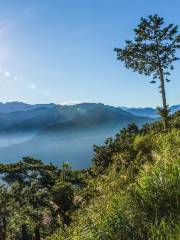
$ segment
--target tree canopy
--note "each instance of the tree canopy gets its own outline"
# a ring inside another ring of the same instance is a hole
[[[164,122],[164,127],[167,128],[168,122],[168,106],[166,100],[165,81],[168,82],[170,81],[170,71],[174,69],[173,62],[179,60],[176,54],[176,50],[180,48],[180,36],[178,33],[178,26],[173,24],[164,25],[164,19],[155,14],[156,15],[151,15],[147,18],[142,18],[138,26],[134,30],[135,35],[134,40],[127,40],[124,48],[115,48],[117,55],[117,59],[125,63],[125,66],[130,69],[144,75],[149,76],[151,75],[153,79],[150,83],[156,83],[157,79],[158,79],[160,83],[159,87],[162,98],[163,104],[163,108],[159,108],[159,111],[163,118]]]

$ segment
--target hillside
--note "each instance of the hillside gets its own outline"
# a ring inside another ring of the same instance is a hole
[[[68,163],[64,163],[60,168],[51,164],[46,164],[39,160],[27,157],[15,163],[5,164],[0,164],[0,177],[5,183],[0,189],[0,209],[1,213],[0,220],[3,219],[7,222],[6,226],[2,225],[2,233],[6,233],[7,239],[24,237],[24,239],[33,239],[36,235],[36,239],[57,240],[148,240],[179,240],[180,212],[179,213],[180,184],[180,112],[176,112],[170,119],[168,130],[164,131],[162,121],[158,121],[139,128],[135,124],[131,124],[117,133],[114,139],[109,137],[103,145],[95,146],[91,165],[88,169],[73,170]],[[73,146],[68,144],[69,149]]]
[[[107,141],[105,145],[95,148],[92,168],[88,172],[87,185],[82,191],[76,190],[75,197],[80,205],[79,209],[73,213],[71,225],[64,228],[60,228],[58,232],[48,239],[55,240],[103,240],[132,240],[132,239],[175,240],[179,239],[180,214],[179,210],[180,184],[180,112],[171,119],[172,128],[167,132],[161,131],[161,123],[156,123],[139,129],[133,124],[119,133],[114,140]]]

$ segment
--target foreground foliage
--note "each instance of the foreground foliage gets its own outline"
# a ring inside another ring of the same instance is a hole
[[[81,209],[77,211],[73,221],[69,227],[65,226],[49,239],[58,240],[96,240],[114,240],[151,239],[155,240],[166,239],[178,240],[180,235],[180,210],[179,206],[180,192],[180,130],[174,127],[174,123],[177,122],[178,114],[170,119],[173,127],[167,132],[159,131],[162,126],[158,122],[138,130],[136,126],[132,125],[125,129],[113,139],[109,139],[103,147],[95,147],[95,155],[94,160],[95,164],[94,171],[98,171],[98,176],[89,179],[86,190],[91,197]],[[101,164],[103,160],[102,154],[105,158],[104,170],[103,172]]]
[[[136,125],[132,124],[122,130],[113,138],[108,138],[103,146],[94,146],[94,154],[92,167],[86,170],[75,171],[65,162],[61,168],[45,164],[41,161],[27,157],[19,162],[0,166],[1,182],[0,193],[0,239],[5,240],[35,239],[64,240],[125,240],[136,239],[141,240],[170,239],[174,240],[179,239],[180,210],[179,206],[180,192],[180,111],[170,117],[169,130],[165,132],[161,121],[146,125],[139,129]]]

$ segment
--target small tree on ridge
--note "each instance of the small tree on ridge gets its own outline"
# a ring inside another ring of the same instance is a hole
[[[168,119],[169,111],[166,98],[165,82],[169,82],[170,71],[173,70],[173,62],[180,59],[176,57],[176,49],[180,47],[180,35],[178,35],[178,27],[173,24],[169,24],[168,26],[164,26],[164,19],[156,15],[150,15],[147,19],[141,18],[140,24],[134,29],[135,35],[134,41],[126,41],[126,46],[123,48],[115,48],[117,55],[117,59],[123,61],[128,69],[132,69],[137,72],[144,75],[148,76],[153,75],[153,80],[149,83],[156,83],[157,79],[159,79],[160,83],[159,87],[162,98],[163,106],[162,108],[158,108],[160,114],[162,117],[165,130],[168,126]]]

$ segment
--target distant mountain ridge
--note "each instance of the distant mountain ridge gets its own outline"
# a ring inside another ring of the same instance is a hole
[[[142,123],[140,122],[151,121],[145,117],[134,116],[134,115],[130,113],[119,108],[114,107],[102,104],[90,103],[81,103],[83,104],[69,105],[54,105],[50,107],[49,105],[40,105],[40,107],[35,106],[30,110],[25,110],[6,113],[0,113],[0,136],[4,134],[5,135],[17,133],[25,133],[31,131],[37,131],[43,129],[47,127],[52,130],[55,125],[61,125],[62,121],[65,125],[69,125],[70,130],[74,122],[79,125],[79,128],[83,127],[83,124],[93,127],[99,123],[99,126],[112,123],[116,125],[117,124],[121,123],[124,125],[127,123],[133,122]]]
[[[29,104],[22,102],[10,102],[4,103],[0,102],[0,113],[9,113],[19,111],[28,111],[37,109],[42,108],[53,108],[57,106],[66,107],[67,110],[74,107],[74,106],[79,107],[87,108],[92,108],[92,106],[97,105],[101,106],[101,103],[82,103],[71,105],[64,105],[51,103],[47,104]],[[147,107],[115,107],[113,108],[118,108],[125,111],[137,116],[155,118],[159,117],[159,116],[155,108]],[[170,107],[170,112],[173,113],[179,110],[180,110],[180,104],[178,104]],[[113,106],[108,106],[111,107]],[[1,120],[1,115],[0,118]]]
[[[132,115],[132,114],[120,109],[113,107],[101,104],[79,104],[81,105],[77,105],[73,106],[77,109],[77,113],[71,118],[65,121],[57,122],[48,126],[44,128],[43,127],[39,134],[48,134],[48,136],[52,133],[65,132],[69,132],[86,130],[93,131],[100,129],[103,129],[108,127],[111,129],[117,129],[124,127],[128,124],[134,122],[138,125],[142,125],[142,124],[147,122],[151,122],[151,119],[146,117],[141,117]]]
[[[148,107],[140,108],[142,107],[136,108],[120,107],[119,108],[128,112],[134,115],[139,116],[154,118],[160,117],[159,114],[158,114],[156,109]],[[170,107],[170,113],[172,114],[179,110],[180,110],[180,104],[178,105],[174,105]]]
[[[102,104],[90,103],[83,103],[69,106],[55,105],[50,107],[42,105],[39,107],[24,111],[15,111],[7,113],[0,113],[0,162],[10,162],[15,161],[25,156],[30,156],[41,159],[47,162],[52,162],[56,164],[62,163],[64,161],[69,161],[73,167],[81,168],[82,167],[87,167],[91,160],[92,154],[93,144],[102,144],[107,137],[113,136],[122,128],[133,122],[140,126],[148,122],[154,121],[152,118],[136,116],[122,109]]]
[[[156,110],[152,108],[125,108],[115,107],[98,103],[83,103],[72,105],[42,104],[31,105],[29,104],[15,102],[15,103],[0,104],[0,162],[13,162],[19,160],[25,156],[31,156],[45,161],[46,162],[52,162],[58,165],[65,161],[69,161],[73,168],[81,168],[89,166],[93,153],[93,145],[95,144],[102,145],[107,137],[112,137],[121,129],[131,123],[141,126],[146,123],[150,123],[157,120]],[[180,109],[180,105],[171,107],[171,112],[173,112]]]
[[[18,111],[25,111],[32,110],[38,108],[44,107],[49,108],[53,107],[57,104],[52,103],[48,104],[29,104],[22,102],[10,102],[4,103],[0,102],[0,113],[8,113]]]

